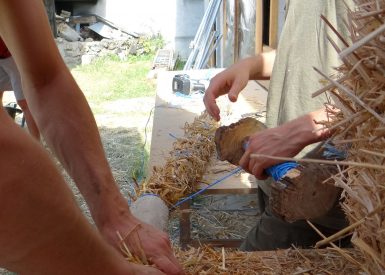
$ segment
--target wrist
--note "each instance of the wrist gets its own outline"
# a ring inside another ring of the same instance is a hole
[[[127,220],[135,219],[129,210],[128,201],[124,198],[114,180],[115,179],[110,180],[105,182],[100,188],[98,193],[93,196],[92,201],[89,205],[90,210],[92,217],[95,222],[96,226],[100,229],[104,228],[103,227],[123,218]],[[105,184],[107,182],[110,184]]]
[[[290,122],[283,125],[288,140],[300,147],[304,147],[310,144],[312,144],[323,140],[330,136],[330,131],[326,128],[325,128],[323,124],[320,124],[320,120],[317,119],[319,113],[314,112],[300,117]]]

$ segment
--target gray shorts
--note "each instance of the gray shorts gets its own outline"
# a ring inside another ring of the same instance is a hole
[[[25,99],[22,89],[20,73],[19,72],[13,58],[9,57],[4,59],[0,59],[0,91],[14,91],[14,94],[17,101]]]

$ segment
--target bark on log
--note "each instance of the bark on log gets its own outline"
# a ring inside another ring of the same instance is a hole
[[[276,182],[271,181],[271,195],[269,199],[272,213],[289,222],[293,222],[297,220],[314,219],[324,216],[336,205],[341,189],[324,182],[337,172],[335,166],[313,163],[305,163],[289,171],[280,181]],[[244,153],[244,144],[247,137],[266,128],[264,124],[252,118],[248,117],[241,120],[228,126],[223,126],[217,129],[215,136],[215,143],[219,160],[226,160],[235,165],[239,165],[239,161]],[[319,149],[306,156],[307,158],[318,159],[323,159],[323,149]]]

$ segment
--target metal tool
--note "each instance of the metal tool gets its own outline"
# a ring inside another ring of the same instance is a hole
[[[199,82],[199,80],[191,79],[190,79],[189,75],[185,74],[178,74],[173,77],[172,84],[172,89],[174,93],[177,92],[187,95],[190,95],[193,91],[197,91],[204,92],[206,88],[204,84]]]

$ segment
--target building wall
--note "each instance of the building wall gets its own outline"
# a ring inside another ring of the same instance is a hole
[[[139,33],[147,33],[154,34],[161,33],[169,44],[182,59],[187,59],[189,52],[189,44],[193,39],[198,28],[204,12],[204,0],[108,0],[98,0],[97,4],[89,4],[79,3],[74,5],[74,15],[94,13],[103,17],[109,20],[128,31]]]

